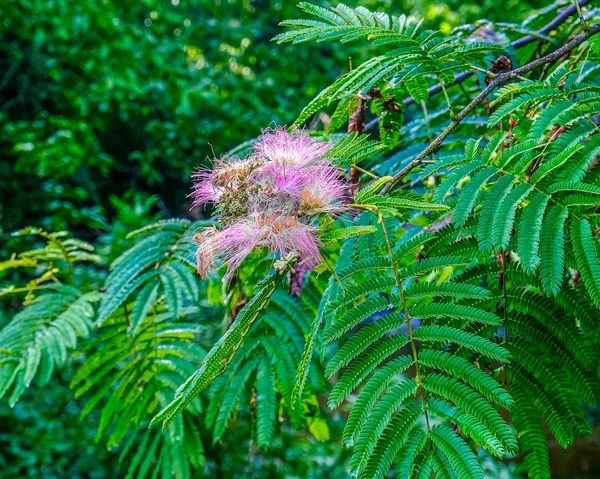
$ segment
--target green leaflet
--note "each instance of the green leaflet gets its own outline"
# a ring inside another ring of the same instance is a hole
[[[546,436],[542,423],[542,418],[536,410],[531,399],[525,392],[520,384],[516,384],[511,388],[516,404],[512,417],[514,423],[518,430],[523,432],[520,435],[520,445],[522,450],[525,454],[524,464],[530,475],[542,479],[550,479],[549,455]]]
[[[423,326],[415,331],[415,337],[422,340],[427,341],[440,342],[445,344],[450,342],[493,359],[507,362],[510,358],[510,353],[501,346],[487,339],[465,331],[447,326],[439,325],[433,326]]]
[[[560,98],[564,95],[563,92],[555,88],[542,87],[536,88],[535,92],[526,92],[520,95],[516,96],[494,111],[490,117],[488,123],[488,127],[492,127],[504,119],[517,110],[524,108],[533,103],[546,101]]]
[[[363,327],[360,331],[356,333],[346,342],[342,346],[330,360],[325,371],[325,376],[330,377],[344,367],[380,339],[388,334],[393,332],[401,327],[405,324],[405,319],[403,314],[399,313],[393,313]],[[404,341],[408,342],[407,336]]]
[[[583,146],[575,144],[577,145],[572,145],[561,151],[555,156],[552,159],[544,161],[540,167],[531,178],[531,183],[537,183],[555,170],[559,169],[563,165],[575,155]]]
[[[464,224],[470,215],[477,200],[481,189],[485,186],[486,182],[498,171],[496,167],[491,166],[477,172],[472,179],[463,189],[461,193],[455,209],[454,218],[455,224],[459,226]]]
[[[562,370],[557,370],[550,360],[545,356],[539,356],[538,352],[535,347],[522,339],[520,339],[510,346],[511,353],[518,364],[522,376],[528,376],[528,389],[536,394],[536,406],[546,418],[549,428],[561,446],[566,447],[573,443],[575,436],[590,434],[591,430],[580,404],[576,392],[569,386],[570,382],[568,377]],[[537,362],[533,359],[538,357]]]
[[[493,242],[492,244],[493,220],[498,206],[508,195],[516,178],[511,175],[506,175],[499,179],[486,197],[481,211],[477,233],[477,237],[481,250],[486,251],[492,250]]]
[[[365,226],[353,226],[345,228],[341,228],[333,231],[329,233],[322,235],[321,239],[323,242],[327,242],[335,240],[342,240],[350,237],[373,233],[376,232],[377,228],[371,225]]]
[[[373,451],[369,456],[363,470],[363,476],[378,479],[386,477],[387,474],[398,453],[405,444],[408,438],[417,432],[413,428],[415,424],[422,412],[421,408],[417,405],[413,404],[409,404],[404,411],[393,417],[387,426],[380,435]]]
[[[317,313],[311,325],[310,332],[306,339],[300,364],[297,371],[295,385],[292,393],[293,397],[292,409],[298,410],[303,407],[302,402],[302,397],[309,370],[310,364],[313,354],[315,342],[316,342],[319,329],[322,323],[324,311],[330,300],[331,292],[336,287],[335,282],[335,277],[331,275],[328,286],[324,293]]]
[[[88,338],[92,325],[94,314],[93,304],[99,300],[99,294],[94,292],[82,294],[76,289],[68,286],[56,285],[46,290],[15,316],[0,332],[0,398],[9,392],[10,388],[14,386],[8,402],[14,406],[21,396],[34,380],[42,386],[50,380],[55,366],[61,366],[67,362],[69,352],[75,348],[79,338]]]
[[[363,424],[381,395],[395,377],[404,371],[413,364],[413,359],[409,356],[402,356],[389,362],[375,373],[373,376],[362,389],[351,411],[343,434],[343,438],[347,445],[351,445],[359,427]]]
[[[350,468],[352,476],[358,476],[366,465],[375,447],[378,437],[390,422],[391,418],[402,405],[406,399],[415,392],[417,385],[415,379],[401,382],[385,394],[376,405],[366,420],[357,437],[353,455],[350,464]],[[413,425],[421,414],[422,408],[420,404],[412,404],[407,406],[404,410],[400,412],[401,416],[411,415],[412,419],[405,419],[409,428]]]
[[[450,282],[438,284],[432,281],[413,283],[405,290],[406,297],[413,299],[423,297],[441,297],[473,299],[483,299],[490,296],[489,291],[481,287],[468,284],[462,284]]]
[[[544,246],[540,251],[540,270],[543,287],[545,292],[551,295],[557,294],[564,279],[564,227],[568,212],[566,207],[554,206],[548,212],[543,221],[540,237],[541,242]]]
[[[600,263],[596,247],[597,241],[592,234],[590,223],[585,219],[573,219],[571,226],[571,239],[578,269],[579,269],[584,283],[589,294],[596,307],[600,308]]]
[[[197,395],[203,389],[216,377],[221,374],[241,344],[242,340],[261,311],[268,303],[276,287],[276,277],[270,277],[264,283],[246,307],[241,311],[233,324],[205,357],[201,366],[176,392],[175,399],[152,419],[150,426],[162,421],[164,430],[173,420]]]
[[[279,42],[299,43],[311,41],[323,42],[328,41],[348,42],[367,39],[378,45],[389,45],[386,55],[372,58],[348,72],[319,94],[301,113],[295,124],[301,124],[331,101],[339,101],[343,104],[350,98],[359,94],[365,94],[373,87],[393,80],[404,87],[417,102],[428,98],[428,85],[426,75],[434,75],[447,84],[453,83],[453,70],[465,70],[473,62],[479,64],[486,53],[499,49],[496,45],[479,41],[469,44],[443,37],[440,31],[425,31],[419,34],[420,24],[409,19],[404,15],[396,17],[379,12],[373,13],[363,7],[353,9],[341,4],[329,10],[303,1],[300,6],[303,11],[317,18],[308,20],[300,19],[283,21],[282,25],[291,28],[273,38]]]
[[[384,296],[377,296],[377,297],[369,299],[359,304],[355,307],[349,310],[344,316],[334,320],[330,327],[325,330],[323,337],[325,342],[330,342],[340,337],[345,333],[366,319],[374,314],[388,309],[392,306]]]
[[[132,335],[137,334],[142,323],[156,302],[159,285],[158,283],[147,283],[142,289],[138,295],[130,316],[130,324],[127,331]]]
[[[510,428],[504,421],[498,413],[485,399],[482,395],[463,383],[451,377],[438,374],[428,374],[424,379],[424,385],[425,389],[453,403],[462,410],[471,415],[487,427],[502,444],[505,449],[510,452],[516,452],[518,449],[516,438]]]
[[[538,252],[539,248],[544,212],[549,200],[548,196],[542,193],[535,193],[522,214],[517,226],[518,244],[518,249],[520,263],[526,272],[534,272],[539,263],[539,256]]]
[[[556,338],[552,333],[541,325],[535,318],[523,313],[512,314],[507,323],[509,328],[521,338],[526,340],[528,344],[535,345],[538,354],[551,356],[558,369],[562,369],[577,392],[586,402],[593,403],[596,397],[600,396],[600,385],[597,377],[593,374],[573,355],[571,351]]]
[[[365,352],[354,361],[349,366],[340,377],[330,394],[328,404],[331,409],[339,406],[346,396],[363,382],[367,376],[377,368],[386,359],[393,355],[396,351],[407,343],[407,337],[403,335],[393,335],[385,338],[369,347]]]
[[[563,206],[574,207],[581,206],[585,207],[587,206],[596,207],[600,202],[600,198],[596,194],[584,193],[575,193],[566,196],[562,202]]]
[[[459,477],[467,477],[477,479],[484,479],[483,472],[473,452],[460,436],[444,423],[433,427],[429,434],[432,440],[440,449],[448,459],[452,468]]]
[[[424,319],[429,318],[442,317],[459,319],[468,321],[481,323],[489,325],[502,325],[501,319],[496,314],[470,306],[455,304],[446,304],[431,303],[414,306],[411,311],[411,316]]]
[[[508,246],[513,226],[517,208],[522,201],[526,198],[533,189],[532,185],[525,183],[521,183],[514,188],[504,199],[498,207],[493,217],[491,231],[491,236],[487,242],[493,244],[496,249],[505,250]]]
[[[389,291],[396,286],[395,279],[388,277],[378,277],[347,289],[344,296],[339,296],[328,305],[327,312],[334,311],[338,311],[345,306],[349,305],[363,297],[371,294],[384,291],[385,292]]]
[[[268,448],[275,430],[276,412],[277,400],[276,396],[275,379],[271,366],[266,358],[263,358],[258,368],[257,379],[257,443],[260,448]]]
[[[256,357],[247,362],[237,372],[232,382],[227,386],[225,394],[221,398],[219,409],[213,428],[213,443],[215,444],[220,441],[229,421],[233,415],[235,409],[242,396],[245,391],[246,386],[255,370],[260,364],[261,358]]]
[[[482,167],[485,165],[480,159],[476,159],[465,164],[461,164],[456,168],[452,169],[447,178],[436,190],[433,197],[434,201],[443,201],[448,193],[462,180],[466,177],[473,174]]]
[[[155,278],[158,274],[155,270],[150,270],[138,276],[132,281],[130,281],[123,285],[122,288],[117,291],[113,289],[107,290],[100,307],[97,320],[97,324],[100,325],[126,301],[132,293],[149,281]],[[153,258],[151,262],[155,262]]]
[[[444,419],[454,423],[469,436],[475,440],[495,456],[500,458],[505,456],[505,451],[503,445],[485,425],[469,414],[452,405],[448,401],[432,398],[428,403],[428,410],[440,419]]]
[[[423,457],[423,451],[428,445],[428,438],[427,433],[417,426],[412,429],[405,443],[402,447],[399,454],[398,467],[401,477],[410,477],[416,467],[420,457]]]
[[[454,377],[458,377],[485,396],[488,400],[508,409],[512,406],[513,401],[509,394],[493,379],[487,374],[470,362],[463,358],[442,351],[426,350],[419,353],[419,362],[427,366],[442,370]]]
[[[592,342],[584,334],[572,319],[568,321],[556,321],[555,318],[561,314],[559,309],[555,306],[553,302],[541,295],[534,292],[524,289],[519,292],[519,289],[513,293],[508,292],[509,307],[514,310],[531,316],[561,342],[580,363],[587,370],[593,370],[598,361],[598,353]]]
[[[547,188],[547,192],[551,194],[553,193],[566,191],[572,193],[589,193],[595,195],[600,195],[600,187],[596,185],[583,183],[575,181],[561,181],[563,182],[558,182],[551,185]]]
[[[494,156],[497,150],[504,141],[506,137],[506,133],[502,132],[495,132],[484,148],[481,155],[483,162],[487,164],[491,163]]]
[[[379,210],[392,212],[406,210],[440,211],[443,211],[449,209],[447,206],[439,204],[408,198],[384,196],[370,196],[362,199],[362,204],[366,204],[376,206]]]
[[[187,290],[189,298],[197,298],[199,293],[196,279],[190,270],[194,268],[185,257],[192,256],[194,246],[191,238],[196,229],[210,222],[200,222],[192,223],[187,220],[165,220],[153,224],[134,232],[129,235],[139,240],[136,244],[111,264],[111,272],[106,281],[106,291],[102,299],[96,322],[98,326],[104,322],[128,300],[128,298],[142,290],[145,285],[156,281],[160,282],[168,304],[172,312],[179,314],[182,290]],[[150,287],[145,293],[146,295],[151,291]]]
[[[371,158],[382,151],[386,150],[386,145],[381,142],[368,140],[369,135],[358,135],[355,131],[349,135],[345,136],[324,154],[327,159],[332,160],[337,166],[347,166],[359,163],[365,159]]]
[[[171,270],[160,274],[160,280],[164,290],[169,311],[177,318],[181,316],[181,295],[175,275]]]

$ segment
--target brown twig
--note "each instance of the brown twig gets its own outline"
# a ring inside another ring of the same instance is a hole
[[[432,141],[426,149],[422,151],[419,155],[399,172],[387,183],[382,192],[384,194],[392,189],[401,179],[441,146],[443,142],[454,130],[460,123],[465,118],[486,98],[497,88],[503,85],[509,81],[542,65],[558,60],[592,36],[600,31],[600,24],[596,24],[574,38],[564,45],[553,52],[516,69],[503,73],[497,75],[482,92],[477,95],[464,109],[459,112],[451,123],[441,132],[439,136]]]
[[[526,36],[511,42],[511,47],[517,49],[539,40],[539,35],[546,35],[564,22],[570,17],[578,11],[574,4],[561,10],[555,18],[536,33],[537,36],[531,35]],[[446,87],[459,84],[471,77],[474,73],[473,70],[456,75],[454,82]],[[438,83],[428,89],[428,95],[432,96],[442,91],[442,84]],[[377,117],[365,124],[365,131],[370,130],[378,124],[380,117]],[[405,108],[415,103],[414,97],[408,97],[402,102]],[[578,0],[579,7],[582,7],[591,2],[591,0]]]
[[[374,98],[382,98],[381,91],[377,88],[373,88],[365,95],[357,95],[358,99],[358,103],[350,115],[348,125],[348,134],[355,132],[359,135],[364,134],[365,128],[366,112],[366,108],[368,101]],[[349,183],[350,196],[354,196],[358,187],[358,184],[360,180],[360,170],[353,166],[350,170],[348,185]]]

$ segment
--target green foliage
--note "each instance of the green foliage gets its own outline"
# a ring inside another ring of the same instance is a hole
[[[465,42],[457,37],[444,36],[441,31],[420,29],[422,21],[418,22],[405,15],[391,17],[383,12],[374,13],[361,6],[353,9],[343,4],[328,9],[302,1],[299,6],[305,12],[320,20],[290,20],[280,23],[292,29],[274,37],[280,43],[290,42],[294,43],[336,41],[343,43],[360,40],[369,40],[376,46],[385,48],[386,54],[373,57],[341,77],[315,97],[304,109],[296,120],[296,124],[301,125],[316,112],[336,100],[340,103],[332,119],[337,126],[349,118],[351,110],[348,106],[349,99],[361,95],[367,95],[374,87],[387,104],[393,104],[398,93],[406,92],[418,102],[427,100],[429,95],[427,76],[433,76],[443,84],[452,84],[456,73],[470,68],[472,64],[484,65],[482,59],[488,54],[502,49],[497,45],[480,40]],[[394,118],[391,113],[383,115],[380,124],[383,142],[393,146],[397,143],[402,116]]]
[[[70,237],[67,232],[49,233],[39,228],[29,227],[15,232],[11,236],[17,240],[26,237],[41,238],[45,244],[22,252],[8,260],[0,263],[0,271],[7,272],[17,269],[25,268],[29,271],[33,269],[35,277],[23,286],[12,284],[0,290],[0,296],[16,294],[27,292],[25,302],[33,298],[35,291],[49,287],[48,282],[61,283],[60,279],[73,282],[75,272],[74,268],[77,263],[101,263],[101,258],[94,253],[94,247],[89,243]]]
[[[171,470],[178,477],[190,477],[190,465],[196,468],[201,467],[204,461],[197,416],[203,410],[198,397],[184,415],[166,431],[143,431],[150,417],[171,399],[177,386],[191,373],[197,362],[202,360],[206,352],[193,341],[199,330],[198,322],[173,322],[172,313],[156,311],[164,308],[157,305],[152,313],[146,316],[135,332],[130,331],[131,316],[126,305],[103,324],[94,340],[87,348],[85,361],[78,369],[71,384],[76,398],[87,397],[80,417],[85,418],[92,410],[102,405],[97,435],[97,440],[106,437],[107,447],[112,448],[118,446],[124,441],[120,456],[120,462],[128,458],[127,477],[144,477],[152,471],[162,471],[162,477],[171,477]]]
[[[302,106],[325,84],[334,80],[347,63],[347,53],[328,55],[326,60],[305,68],[316,57],[325,58],[324,49],[317,46],[281,46],[275,49],[268,40],[279,31],[277,23],[293,14],[296,2],[225,2],[218,6],[211,0],[175,3],[156,0],[100,4],[91,0],[75,4],[67,0],[34,0],[27,3],[11,0],[5,2],[0,30],[0,65],[2,70],[0,126],[2,225],[7,232],[32,223],[56,231],[63,229],[111,228],[117,208],[110,199],[112,195],[121,200],[133,192],[158,194],[160,200],[152,213],[160,210],[165,216],[184,215],[190,207],[183,199],[189,189],[189,173],[215,151],[224,152],[256,135],[273,121],[279,124],[291,123]],[[357,60],[365,56],[358,44],[350,54]],[[297,89],[300,80],[306,87]]]
[[[325,373],[338,376],[330,397],[330,407],[336,407],[360,385],[343,439],[354,447],[350,470],[354,476],[384,477],[397,455],[407,476],[484,477],[476,460],[464,441],[465,437],[498,456],[518,451],[516,439],[494,407],[510,408],[523,450],[528,453],[525,464],[533,477],[548,477],[549,467],[542,421],[564,448],[572,444],[575,437],[591,433],[579,402],[594,403],[598,397],[598,373],[590,368],[597,350],[589,338],[597,338],[597,326],[589,321],[586,313],[598,305],[599,250],[596,239],[598,194],[597,174],[598,137],[593,117],[599,110],[596,84],[583,82],[583,67],[577,64],[586,52],[583,46],[572,60],[549,70],[546,80],[530,79],[506,84],[494,94],[486,134],[460,140],[461,151],[432,161],[415,180],[424,182],[432,175],[442,176],[441,184],[435,188],[433,206],[412,191],[394,189],[382,195],[381,188],[390,182],[389,172],[401,169],[390,161],[378,169],[383,176],[369,183],[355,195],[355,204],[378,215],[383,230],[345,240],[346,256],[339,259],[334,272],[341,290],[337,299],[326,300],[330,318],[324,337],[327,342],[343,341],[329,362]],[[296,20],[283,23],[293,29],[276,37],[283,42],[372,40],[375,45],[398,46],[382,56],[375,56],[325,89],[301,114],[297,121],[301,123],[332,101],[341,101],[334,115],[337,126],[341,126],[340,114],[351,112],[352,97],[367,94],[375,85],[384,95],[394,87],[418,101],[426,99],[426,74],[433,74],[444,84],[444,69],[428,51],[429,43],[437,34],[418,36],[417,28],[403,17],[391,17],[341,5],[329,10],[303,2],[301,8],[319,20]],[[395,242],[397,224],[387,227],[381,217],[411,221],[404,208],[439,211],[432,216],[442,223],[442,201],[451,209],[453,225],[434,232],[434,241],[423,242],[418,257],[412,256],[409,267]],[[407,434],[392,433],[391,423],[406,430],[423,427],[410,419],[412,405],[401,406],[410,395],[419,397],[427,428]],[[473,58],[461,57],[460,40],[448,38],[439,41],[442,54],[447,43],[456,52],[451,69],[461,72],[461,65],[473,66]],[[520,398],[516,404],[501,385],[514,385]],[[430,424],[429,413],[459,428]],[[497,48],[470,44],[482,57]],[[401,375],[412,364],[416,370],[416,380]],[[579,270],[581,279],[567,280],[569,268]],[[430,140],[434,133],[426,112],[424,121]],[[495,126],[509,122],[507,133],[492,131]],[[405,345],[411,345],[412,355],[397,356]],[[505,347],[499,347],[497,335],[502,334]],[[418,66],[411,78],[411,60]],[[506,267],[513,254],[517,262]],[[487,290],[462,289],[467,285]]]
[[[197,282],[191,270],[195,269],[193,257],[194,253],[193,237],[206,223],[198,222],[194,223],[183,220],[165,220],[132,232],[129,237],[137,240],[136,244],[112,263],[110,273],[106,280],[106,292],[100,305],[97,321],[101,324],[126,302],[131,295],[141,289],[133,308],[130,328],[133,332],[137,330],[155,299],[164,293],[167,302],[172,313],[178,316],[187,303],[197,300],[199,293]]]
[[[220,374],[232,359],[259,313],[266,307],[276,287],[275,277],[268,277],[261,286],[257,288],[257,292],[251,301],[240,313],[227,331],[206,356],[202,362],[201,367],[182,384],[176,393],[174,400],[169,404],[153,419],[152,424],[162,421],[165,429],[177,416],[197,395],[201,391]]]
[[[330,343],[353,329],[353,335],[345,341],[328,363],[326,374],[340,373],[330,396],[330,407],[336,407],[357,387],[363,385],[352,408],[344,434],[345,441],[353,446],[354,452],[350,467],[353,475],[363,477],[384,477],[394,462],[394,457],[411,446],[409,431],[419,424],[428,443],[437,446],[448,459],[455,474],[483,478],[480,467],[471,452],[471,459],[465,453],[469,447],[449,428],[445,429],[440,425],[431,427],[431,415],[461,427],[463,434],[480,443],[498,457],[517,450],[517,443],[509,428],[494,409],[498,407],[510,408],[513,402],[510,396],[494,378],[472,363],[473,352],[509,360],[508,351],[482,336],[464,332],[449,326],[479,322],[498,325],[502,322],[495,314],[460,303],[472,299],[485,299],[489,294],[485,289],[464,284],[435,281],[447,265],[444,261],[421,268],[412,251],[420,244],[413,242],[402,254],[390,255],[384,268],[379,261],[360,260],[364,252],[356,248],[355,265],[364,264],[359,268],[337,270],[345,294],[326,309],[333,318],[325,337]],[[472,350],[465,357],[439,349],[448,344],[463,345]],[[445,400],[456,405],[457,409],[449,414],[445,407],[440,412],[428,406],[430,402]],[[417,368],[416,380],[401,376],[411,365]],[[393,357],[406,344],[411,344],[412,355]],[[410,470],[418,469],[419,455],[405,466]],[[421,353],[415,350],[417,336],[421,341]],[[363,323],[366,318],[380,316],[375,322]],[[395,249],[390,243],[388,253],[402,248],[402,243]],[[421,395],[421,400],[408,399],[416,394]],[[423,246],[429,238],[418,238]],[[403,434],[397,434],[400,424]],[[410,269],[402,266],[411,263]]]
[[[139,3],[86,8],[55,2],[30,2],[25,8],[44,12],[56,5],[75,24],[72,30],[42,29],[36,16],[19,15],[10,2],[1,33],[11,24],[14,31],[0,46],[8,72],[0,87],[17,96],[0,111],[0,148],[15,162],[16,174],[44,178],[36,198],[41,205],[54,190],[50,184],[70,177],[81,191],[56,194],[57,201],[86,201],[119,189],[111,201],[118,220],[110,227],[103,217],[106,205],[79,214],[110,232],[99,241],[102,258],[112,260],[107,270],[89,242],[31,227],[10,237],[6,247],[19,251],[0,265],[8,284],[0,293],[14,313],[0,330],[0,394],[15,409],[41,395],[36,388],[68,376],[83,420],[95,427],[95,440],[118,452],[113,468],[124,477],[302,476],[298,464],[329,457],[313,470],[323,477],[494,478],[485,461],[517,458],[530,478],[551,478],[549,439],[565,449],[592,432],[587,408],[600,400],[599,358],[600,258],[598,208],[600,201],[599,71],[597,12],[581,0],[548,29],[538,30],[558,12],[554,4],[521,24],[485,21],[455,29],[408,14],[393,16],[360,6],[299,4],[310,20],[286,20],[277,42],[298,44],[304,59],[268,54],[257,37],[261,24],[247,20],[253,4],[243,5],[244,28],[210,23],[199,38],[190,26],[205,19],[189,14],[210,7],[221,20],[229,17],[228,6]],[[352,170],[347,208],[334,217],[319,217],[323,262],[313,271],[281,270],[281,262],[256,250],[225,282],[216,274],[201,282],[194,271],[197,234],[214,222],[174,219],[157,221],[175,202],[133,191],[124,196],[121,176],[109,187],[104,175],[136,173],[131,190],[161,183],[167,188],[182,182],[213,132],[222,131],[214,149],[238,154],[248,149],[270,106],[276,118],[292,119],[305,97],[317,95],[296,120],[325,128],[312,134],[333,143],[326,156],[341,171]],[[536,66],[505,77],[487,103],[478,95],[509,59],[509,69],[536,60]],[[313,84],[289,101],[286,87],[304,75],[303,86],[316,78],[332,83],[319,94]],[[545,56],[579,35],[591,38],[565,54]],[[332,40],[344,46],[316,69],[315,54],[322,54]],[[98,31],[120,32],[120,44],[97,44]],[[331,66],[354,52],[356,66],[344,73]],[[232,41],[214,43],[209,33],[220,27],[232,32]],[[114,135],[125,126],[144,133],[144,141]],[[74,40],[86,46],[85,62],[76,52],[69,56]],[[282,73],[264,81],[277,56]],[[194,114],[200,104],[206,125],[198,130]],[[15,194],[15,223],[26,208]],[[147,25],[121,21],[121,10]],[[55,224],[78,223],[74,216],[50,220]],[[579,6],[591,28],[575,18]],[[57,83],[73,86],[61,96]],[[255,57],[245,49],[257,42]],[[64,167],[55,159],[69,157]]]
[[[34,380],[43,387],[51,380],[54,370],[67,362],[70,351],[76,349],[78,340],[89,338],[94,316],[94,305],[100,298],[97,292],[83,293],[76,288],[61,282],[59,278],[72,282],[76,263],[100,263],[100,258],[93,253],[94,248],[88,243],[69,237],[66,232],[48,233],[38,228],[29,227],[12,234],[17,238],[32,236],[43,239],[45,245],[21,253],[10,260],[0,263],[0,271],[11,271],[18,268],[32,269],[38,275],[21,287],[11,285],[0,290],[0,296],[27,293],[23,301],[26,307],[14,316],[0,331],[0,398],[11,391],[9,402],[12,408]]]
[[[94,313],[92,303],[99,300],[97,293],[80,294],[77,289],[66,286],[55,286],[53,292],[46,292],[31,301],[25,309],[16,315],[0,332],[1,347],[0,352],[0,395],[4,396],[14,386],[8,402],[13,407],[35,378],[39,385],[44,386],[50,381],[55,367],[64,365],[67,361],[69,351],[77,348],[77,338],[88,338]]]
[[[490,119],[491,126],[511,115],[517,121],[528,121],[529,131],[508,136],[500,133],[495,134],[483,150],[476,149],[469,162],[448,168],[456,175],[450,174],[447,180],[453,186],[446,186],[445,191],[450,191],[458,183],[468,181],[457,194],[455,224],[462,225],[475,209],[478,217],[477,239],[483,251],[512,249],[513,229],[518,240],[517,250],[525,272],[535,272],[539,266],[544,293],[557,294],[564,280],[565,267],[568,263],[565,253],[569,238],[566,232],[573,221],[594,214],[592,207],[597,204],[596,185],[585,182],[591,162],[598,152],[597,136],[588,137],[587,142],[576,129],[570,127],[572,121],[581,121],[580,125],[590,124],[589,100],[596,86],[570,82],[574,79],[565,68],[559,67],[546,82],[526,82],[501,88],[492,104],[503,104]],[[549,100],[561,100],[561,111],[577,111],[564,120],[550,116],[556,114],[555,108],[541,109],[540,104]],[[557,82],[562,79],[567,82],[562,88],[554,87],[555,96],[544,95],[542,85],[550,84],[553,80]],[[594,288],[594,281],[586,271],[582,282],[589,288]],[[550,134],[546,131],[553,125],[558,133],[559,128],[568,128],[554,141],[559,133]],[[520,119],[526,112],[533,120]],[[581,257],[575,242],[575,256]]]
[[[71,351],[78,349],[74,359],[83,358],[71,382],[76,399],[83,400],[82,419],[97,415],[98,427],[95,441],[104,441],[109,449],[120,448],[118,466],[123,468],[125,477],[189,477],[193,470],[204,468],[205,425],[211,429],[213,442],[220,442],[235,412],[251,404],[256,421],[256,441],[259,448],[268,449],[275,441],[276,427],[284,406],[297,427],[306,427],[320,442],[329,439],[329,429],[314,395],[324,387],[313,369],[305,393],[300,395],[299,410],[293,408],[294,372],[304,349],[304,337],[310,326],[310,304],[302,305],[282,290],[275,291],[276,281],[272,278],[257,286],[257,292],[211,352],[198,340],[211,341],[213,307],[203,299],[208,293],[192,273],[193,236],[203,224],[182,220],[168,220],[149,225],[130,234],[135,244],[113,263],[102,292],[94,291],[83,293],[68,285],[43,284],[38,278],[23,289],[33,298],[0,332],[3,342],[0,365],[3,395],[9,392],[9,403],[13,407],[33,379],[43,387],[49,381],[54,368],[68,363]],[[77,254],[70,240],[58,235],[34,232],[50,242],[50,246],[24,253],[7,263],[7,267],[43,265],[42,261],[68,269],[74,261],[83,261],[96,257]],[[233,358],[226,375],[219,378],[211,389],[207,411],[196,394],[178,396],[179,386],[189,377],[195,378],[198,363],[205,363],[204,387],[215,379],[205,374],[221,373]],[[172,415],[163,431],[147,428],[153,416],[175,404],[184,412]],[[52,267],[53,278],[64,276],[63,269]],[[255,386],[252,393],[245,387],[251,375]],[[274,299],[267,313],[263,312],[271,295]],[[77,338],[89,339],[83,348]],[[252,322],[257,326],[248,334]],[[239,354],[232,354],[244,344]]]
[[[343,137],[336,142],[333,147],[326,152],[326,157],[331,160],[337,165],[341,166],[345,166],[353,164],[357,164],[366,159],[370,159],[378,153],[386,150],[386,146],[380,142],[374,141],[369,141],[367,135],[357,135],[355,132]]]
[[[316,392],[322,391],[323,386],[316,373],[314,363],[311,367],[314,342],[310,348],[303,342],[311,327],[309,311],[279,288],[272,295],[271,302],[244,339],[244,345],[234,356],[223,375],[217,378],[211,388],[211,398],[205,422],[213,431],[214,443],[221,441],[234,412],[251,414],[256,424],[256,443],[259,448],[267,449],[272,446],[277,424],[283,413],[287,412],[293,424],[300,428],[304,423],[319,441],[328,440],[328,428],[314,401]],[[248,394],[252,397],[247,403],[251,407],[250,411],[245,411],[243,400]],[[301,364],[296,376],[294,372],[297,364]],[[319,433],[319,427],[325,428]],[[248,393],[251,385],[252,393]]]

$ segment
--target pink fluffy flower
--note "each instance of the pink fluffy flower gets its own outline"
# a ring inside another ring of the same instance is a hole
[[[321,260],[316,227],[312,225],[316,217],[323,213],[329,214],[341,212],[344,208],[342,201],[345,188],[341,181],[341,170],[334,167],[323,156],[331,145],[314,141],[306,134],[298,131],[289,133],[282,129],[263,131],[263,136],[246,159],[227,158],[215,161],[213,171],[202,170],[194,175],[193,207],[213,202],[221,215],[220,222],[225,227],[220,231],[214,228],[205,230],[194,238],[199,244],[197,251],[198,271],[203,278],[221,262],[227,265],[226,279],[230,277],[248,255],[256,248],[266,247],[270,252],[285,257],[297,258],[299,267],[309,270],[314,268]]]
[[[308,214],[331,213],[341,212],[344,208],[342,201],[345,195],[346,187],[340,182],[340,170],[336,168],[326,165],[317,166],[307,168],[311,173],[311,179],[302,190],[300,194],[300,212],[307,212]]]
[[[222,189],[212,184],[213,171],[207,169],[203,169],[193,174],[193,179],[194,184],[193,189],[193,192],[188,196],[193,198],[192,207],[201,206],[210,203],[217,204],[222,193]]]
[[[288,165],[307,165],[317,160],[324,155],[331,145],[329,143],[315,142],[305,133],[297,131],[291,134],[282,129],[278,128],[273,130],[263,130],[263,135],[261,140],[255,144],[255,151],[258,156],[272,162],[281,163]]]
[[[235,193],[239,188],[244,180],[249,174],[253,166],[253,162],[236,158],[225,157],[225,158],[214,160],[213,169],[202,169],[193,175],[194,188],[192,192],[189,196],[193,198],[192,207],[200,206],[209,203],[217,204],[225,192]]]
[[[265,247],[272,253],[277,253],[282,257],[291,252],[299,252],[299,263],[305,265],[309,269],[314,268],[321,260],[320,250],[315,234],[315,227],[299,222],[296,218],[289,216],[266,216],[254,215],[218,232],[213,229],[206,230],[195,238],[200,243],[197,252],[198,271],[202,277],[206,278],[208,271],[214,268],[218,259],[222,261],[228,266],[225,278],[229,278],[247,256],[257,247]]]
[[[280,193],[284,193],[291,195],[298,196],[301,192],[312,179],[305,168],[277,163],[268,163],[251,173],[249,184],[260,186],[261,192],[267,195],[276,195]]]

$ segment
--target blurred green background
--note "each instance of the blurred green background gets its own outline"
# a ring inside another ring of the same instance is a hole
[[[276,45],[269,40],[279,31],[278,22],[301,14],[292,1],[247,0],[4,0],[0,20],[0,185],[1,197],[0,223],[6,232],[31,224],[56,230],[68,228],[90,240],[109,230],[115,218],[128,207],[143,204],[148,195],[156,195],[152,210],[169,216],[187,214],[190,173],[214,151],[217,156],[274,124],[290,124],[305,104],[348,68],[348,57],[357,65],[370,53],[359,43],[341,47],[329,45]],[[348,4],[423,17],[429,27],[438,27],[447,32],[456,25],[481,19],[502,20],[509,10],[511,23],[523,20],[540,1],[453,0],[444,3],[430,0],[394,1],[365,0]]]
[[[360,43],[348,45],[276,45],[269,40],[280,31],[278,22],[300,16],[294,1],[246,0],[4,0],[0,10],[0,251],[3,258],[25,247],[9,237],[9,232],[31,224],[55,231],[67,229],[77,237],[94,243],[107,264],[128,247],[127,232],[162,217],[200,215],[189,210],[190,175],[195,168],[258,134],[263,127],[290,124],[311,98],[348,69],[350,57],[355,65],[367,58],[370,52]],[[68,389],[70,369],[55,378],[50,388],[28,392],[13,410],[0,401],[0,477],[77,478],[120,477],[116,455],[94,441],[97,418],[91,416],[82,423],[77,419],[81,406]],[[548,0],[449,0],[442,2],[431,0],[353,0],[346,3],[424,18],[426,25],[449,32],[454,26],[481,20],[520,22]],[[320,444],[292,431],[280,440],[268,457],[262,455],[247,477],[271,477],[269,465],[285,452],[290,477],[343,477],[343,453],[338,443]],[[214,477],[242,477],[247,472],[248,450],[243,431],[231,432],[225,444],[205,453],[215,468]],[[20,307],[17,300],[0,301],[0,326]],[[104,271],[92,269],[83,273],[88,283],[98,282]],[[510,477],[507,469],[490,471],[489,477]]]

